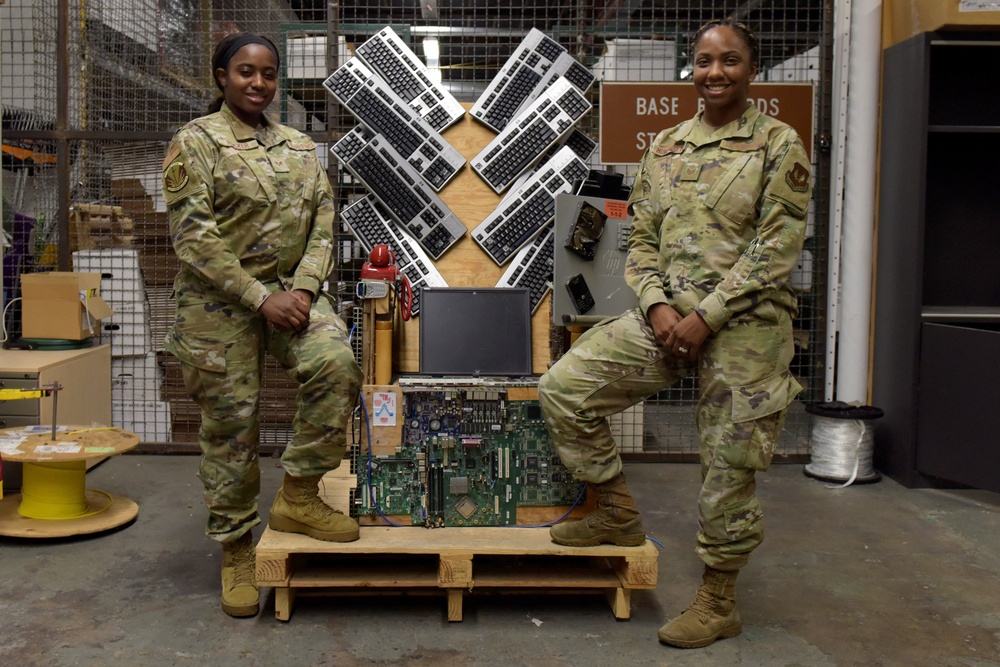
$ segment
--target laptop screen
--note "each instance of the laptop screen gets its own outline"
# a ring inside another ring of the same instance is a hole
[[[419,343],[420,373],[433,375],[496,376],[522,376],[531,374],[531,308],[529,291],[525,288],[440,288],[423,287],[420,292]]]

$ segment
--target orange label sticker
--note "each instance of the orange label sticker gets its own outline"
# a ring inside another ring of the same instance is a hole
[[[628,215],[628,205],[626,201],[609,200],[605,202],[605,213],[609,218],[618,219],[627,219]]]

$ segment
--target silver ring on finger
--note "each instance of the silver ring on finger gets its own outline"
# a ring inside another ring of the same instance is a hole
[[[679,347],[678,350],[680,353],[684,354],[688,353],[688,349],[685,347]]]

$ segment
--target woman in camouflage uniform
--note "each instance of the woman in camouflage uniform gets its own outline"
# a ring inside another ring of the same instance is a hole
[[[264,111],[274,98],[280,60],[272,42],[260,36],[237,34],[223,39],[212,60],[214,78],[222,94],[208,114],[189,123],[175,134],[164,162],[163,187],[169,210],[169,229],[181,269],[173,285],[178,313],[166,346],[182,363],[186,388],[202,410],[199,440],[203,453],[199,472],[209,513],[206,534],[223,544],[222,607],[231,616],[252,616],[258,612],[258,594],[254,579],[254,550],[251,529],[260,522],[257,514],[260,477],[258,458],[260,380],[266,352],[270,352],[300,385],[292,437],[282,456],[285,478],[270,513],[269,527],[336,542],[358,539],[358,526],[352,519],[330,509],[316,496],[322,475],[340,464],[346,445],[346,425],[362,379],[350,347],[346,328],[320,287],[332,270],[334,206],[331,186],[309,137],[266,118]]]
[[[555,543],[582,546],[610,543],[627,546],[642,545],[646,533],[622,472],[621,462],[606,419],[687,376],[698,374],[700,397],[696,413],[703,484],[698,501],[700,520],[696,551],[705,564],[703,582],[691,607],[660,629],[660,641],[680,647],[699,647],[741,633],[741,622],[735,605],[734,586],[737,574],[763,537],[761,508],[755,492],[755,472],[768,469],[787,407],[801,389],[787,368],[793,356],[792,324],[797,302],[788,280],[801,252],[811,191],[810,162],[794,129],[762,114],[748,102],[748,89],[758,70],[757,39],[744,25],[728,20],[711,22],[699,30],[692,41],[694,83],[705,106],[694,118],[660,133],[642,159],[629,201],[635,224],[629,243],[626,279],[639,298],[639,307],[588,331],[541,379],[539,394],[548,427],[560,457],[577,478],[589,482],[598,493],[598,509],[580,521],[559,524],[550,530]]]

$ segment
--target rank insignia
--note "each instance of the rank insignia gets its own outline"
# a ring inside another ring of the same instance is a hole
[[[795,162],[791,170],[786,172],[785,177],[787,183],[792,190],[798,192],[804,192],[808,190],[809,184],[809,170],[799,162]]]
[[[699,163],[686,163],[682,171],[681,177],[680,181],[698,181],[702,165]]]
[[[163,176],[164,186],[167,191],[172,193],[180,191],[187,185],[189,178],[186,168],[183,162],[178,160],[170,163],[164,171]]]

